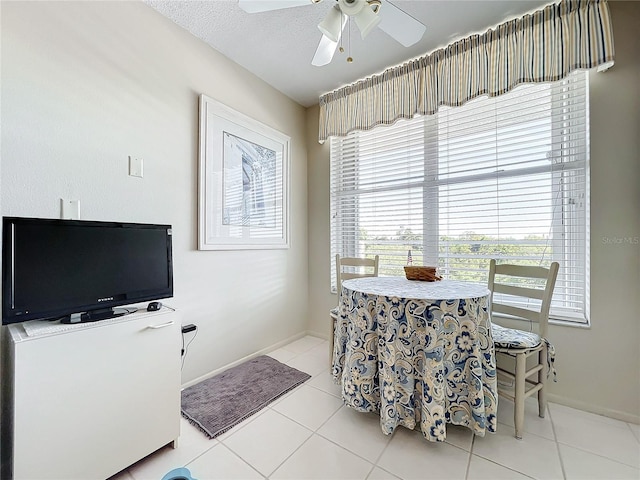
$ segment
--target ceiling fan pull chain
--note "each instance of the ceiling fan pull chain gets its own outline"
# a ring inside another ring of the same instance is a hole
[[[349,17],[349,30],[347,33],[349,36],[347,40],[349,44],[349,50],[347,59],[347,63],[349,63],[353,62],[353,58],[351,56],[351,17]]]
[[[349,15],[348,22],[348,52],[347,63],[351,63],[353,62],[353,58],[351,56],[351,29],[352,21],[351,23],[351,18]]]
[[[341,34],[339,40],[339,51],[340,53],[344,53],[345,50],[343,46],[344,42],[343,41],[344,35]],[[344,13],[341,12],[341,25],[344,25]]]

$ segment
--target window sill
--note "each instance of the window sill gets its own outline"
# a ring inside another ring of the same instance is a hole
[[[549,324],[557,326],[577,328],[590,329],[591,327],[589,321],[581,316],[576,315],[575,317],[559,317],[549,318]],[[502,319],[512,323],[513,328],[523,329],[518,327],[519,324],[530,324],[528,321],[505,315],[496,314],[492,316],[495,318]]]

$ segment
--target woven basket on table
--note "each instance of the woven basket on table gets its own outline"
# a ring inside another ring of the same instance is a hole
[[[436,272],[436,267],[422,266],[404,266],[405,275],[408,280],[431,281],[437,281],[442,279]]]

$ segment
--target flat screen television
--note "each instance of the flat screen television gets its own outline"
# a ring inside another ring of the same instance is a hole
[[[128,311],[116,307],[173,296],[172,229],[170,225],[7,217],[3,217],[2,268],[2,325],[36,319],[59,319],[69,323],[71,314],[76,314],[73,321],[95,321],[122,315]]]

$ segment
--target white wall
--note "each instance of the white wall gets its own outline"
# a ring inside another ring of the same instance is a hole
[[[549,384],[550,400],[629,421],[640,422],[640,245],[634,242],[640,241],[640,61],[637,28],[640,23],[640,2],[609,1],[612,15],[617,64],[607,73],[591,73],[590,78],[591,127],[591,329],[551,326],[549,335],[557,350],[558,382]],[[309,330],[329,336],[328,310],[337,304],[337,296],[329,293],[330,273],[329,216],[329,156],[328,141],[324,146],[317,143],[318,108],[310,108],[307,113],[309,194],[310,316]]]
[[[319,105],[307,109],[308,159],[308,207],[309,229],[309,299],[310,307],[309,330],[317,335],[328,338],[331,333],[331,324],[329,318],[328,311],[337,305],[338,297],[330,292],[332,258],[330,250],[330,140],[322,144],[318,144],[319,120]]]
[[[318,107],[305,110],[144,5],[131,2],[1,2],[1,115],[0,210],[3,215],[59,217],[59,198],[79,199],[84,219],[171,223],[174,227],[175,297],[171,303],[183,312],[183,322],[198,324],[199,333],[189,350],[183,374],[184,383],[306,330],[329,336],[328,310],[338,301],[329,292],[329,146],[317,144]],[[592,169],[591,266],[592,329],[552,327],[550,334],[558,351],[559,382],[550,386],[555,400],[623,418],[640,419],[640,294],[640,246],[605,243],[602,238],[640,238],[640,143],[639,67],[636,30],[640,3],[610,1],[616,44],[616,65],[609,73],[591,75],[591,159]],[[275,251],[197,252],[197,97],[206,94],[292,137],[291,249]],[[145,177],[140,179],[127,176],[127,155],[145,158]]]
[[[591,147],[591,330],[551,327],[549,334],[556,345],[559,380],[550,389],[556,399],[572,405],[640,423],[640,135],[640,63],[638,33],[640,22],[640,2],[609,1],[612,14],[616,61],[615,66],[605,73],[590,73]]]
[[[136,2],[2,2],[2,64],[1,211],[3,215],[60,218],[60,198],[80,200],[82,219],[173,224],[175,297],[164,301],[181,310],[183,323],[196,323],[199,331],[188,352],[183,373],[184,384],[248,355],[303,333],[307,327],[307,188],[305,112],[303,108],[143,4]],[[291,137],[291,248],[286,250],[222,251],[197,251],[198,95],[203,93]],[[144,158],[144,178],[128,177],[128,155]]]

